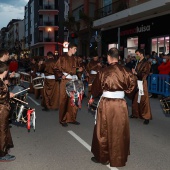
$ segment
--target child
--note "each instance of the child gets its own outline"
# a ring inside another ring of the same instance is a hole
[[[15,160],[15,156],[9,155],[8,153],[9,149],[14,147],[10,131],[9,126],[9,110],[10,112],[9,98],[15,97],[13,93],[9,93],[8,88],[4,80],[8,72],[8,67],[5,63],[1,62],[0,63],[0,162],[7,162]]]

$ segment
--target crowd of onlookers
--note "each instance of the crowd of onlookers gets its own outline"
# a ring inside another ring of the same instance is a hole
[[[151,67],[150,74],[161,74],[170,75],[170,53],[165,55],[164,53],[163,55],[163,53],[158,56],[156,52],[153,51],[151,55],[147,55],[145,56],[148,61],[149,62],[151,63]],[[137,60],[136,56],[131,56],[129,54],[125,60],[125,66],[129,68],[130,69],[135,68],[135,67]]]
[[[151,74],[155,74],[170,75],[170,53],[165,55],[164,53],[163,55],[163,53],[158,56],[156,52],[153,51],[151,55],[146,55],[145,57],[151,65],[150,74],[151,76]],[[137,64],[137,60],[136,56],[131,56],[129,55],[125,60],[125,66],[129,68],[130,69],[135,68],[136,62]],[[149,97],[152,97],[155,98],[159,96],[156,94],[150,94]]]

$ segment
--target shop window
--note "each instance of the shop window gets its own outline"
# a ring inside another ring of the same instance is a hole
[[[131,56],[135,56],[135,52],[138,47],[138,37],[131,37],[127,39],[127,49],[125,53],[125,56],[130,55]]]
[[[152,45],[152,46],[151,50],[156,52],[158,55],[163,54],[161,53],[168,54],[169,52],[169,36],[163,36],[161,37],[153,38],[151,39]]]

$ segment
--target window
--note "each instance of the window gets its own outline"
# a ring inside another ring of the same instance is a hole
[[[164,36],[160,37],[152,38],[151,41],[152,44],[151,51],[154,51],[158,54],[165,53],[163,54],[168,54],[169,52],[169,36]]]
[[[103,7],[108,5],[112,3],[112,0],[103,0]]]

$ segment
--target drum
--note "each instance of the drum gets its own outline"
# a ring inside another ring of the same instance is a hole
[[[15,120],[16,119],[15,112],[17,112],[16,109],[17,106],[22,104],[26,104],[26,102],[25,102],[27,98],[28,93],[26,89],[25,88],[25,87],[18,85],[16,86],[10,86],[9,88],[9,92],[11,92],[15,94],[17,94],[14,98],[10,99],[10,107],[11,105],[10,114],[10,118],[11,120]]]
[[[88,112],[92,112],[90,113],[95,114],[97,107],[97,105],[100,99],[100,97],[96,97],[98,98],[94,98],[94,100],[92,104],[88,104]]]
[[[31,83],[29,82],[33,81],[31,79],[31,75],[29,73],[23,72],[19,72],[20,74],[20,81],[27,82]]]
[[[160,102],[162,106],[163,110],[165,114],[170,114],[170,96],[166,97],[165,97],[160,100]]]
[[[33,88],[36,89],[42,89],[44,86],[44,77],[37,77],[33,79],[32,80]]]
[[[13,118],[15,121],[14,123],[18,126],[23,126],[23,125],[25,126],[26,125],[28,130],[30,130],[31,127],[33,127],[35,131],[35,120],[36,118],[35,113],[35,109],[32,109],[28,107],[25,105],[17,103],[15,110],[14,108],[14,113]]]
[[[80,108],[81,108],[81,105],[84,92],[84,85],[82,81],[80,80],[72,80],[66,83],[66,91],[67,95],[72,99],[70,99],[71,105],[72,106],[76,105],[77,106]]]
[[[28,93],[25,87],[24,86],[16,85],[17,86],[14,85],[9,87],[9,91],[15,94],[16,94],[16,98],[20,99],[18,100],[26,101],[26,100]]]
[[[9,80],[11,85],[19,85],[20,83],[20,74],[19,73],[15,73],[13,78],[12,76]],[[11,73],[8,74],[11,75]]]

